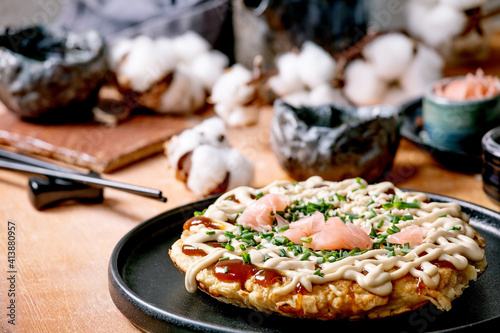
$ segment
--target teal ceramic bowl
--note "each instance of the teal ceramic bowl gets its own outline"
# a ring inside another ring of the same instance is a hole
[[[424,129],[428,135],[429,143],[437,148],[442,148],[469,153],[481,153],[481,140],[484,134],[490,129],[500,125],[500,94],[494,97],[474,100],[457,101],[434,95],[434,91],[436,84],[445,84],[460,77],[442,79],[431,86],[424,94],[422,107],[423,125]]]

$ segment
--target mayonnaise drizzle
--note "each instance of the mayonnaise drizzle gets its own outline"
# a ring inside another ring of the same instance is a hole
[[[312,177],[303,182],[295,183],[287,181],[278,181],[260,189],[245,187],[239,187],[223,195],[205,211],[205,216],[224,225],[224,230],[216,230],[215,234],[207,235],[208,228],[197,225],[190,230],[195,233],[185,239],[184,243],[200,248],[206,252],[207,256],[200,258],[186,272],[186,287],[188,291],[195,292],[197,288],[196,275],[203,269],[218,261],[221,257],[240,258],[242,251],[238,246],[243,243],[233,239],[234,251],[214,247],[204,244],[209,241],[225,241],[224,231],[229,231],[238,234],[238,227],[225,221],[234,219],[236,215],[254,201],[253,197],[260,192],[264,194],[270,193],[285,194],[293,201],[316,202],[320,199],[333,203],[339,213],[351,213],[365,216],[351,221],[359,227],[375,226],[383,221],[381,228],[377,228],[377,233],[384,233],[392,225],[384,217],[389,214],[389,210],[382,208],[372,208],[378,215],[370,219],[367,205],[372,199],[375,207],[391,201],[390,191],[406,202],[419,201],[420,208],[391,209],[391,215],[413,215],[413,219],[399,222],[398,227],[403,228],[413,225],[422,226],[427,232],[423,242],[404,256],[399,248],[395,248],[396,256],[388,256],[389,251],[385,249],[375,249],[360,255],[347,257],[338,261],[321,263],[321,270],[324,276],[315,275],[317,257],[311,256],[306,260],[301,260],[287,250],[287,257],[280,256],[279,250],[287,247],[272,244],[256,235],[255,240],[264,246],[262,249],[252,248],[247,251],[250,255],[252,263],[258,267],[275,269],[290,278],[290,282],[283,286],[274,290],[274,293],[283,295],[294,291],[297,283],[301,283],[309,292],[314,284],[320,284],[341,279],[356,281],[363,288],[381,296],[389,295],[392,290],[392,280],[398,279],[408,274],[418,277],[430,288],[437,288],[440,278],[438,269],[431,261],[447,261],[459,270],[465,269],[470,261],[480,261],[484,259],[484,252],[474,239],[475,233],[468,223],[468,217],[456,203],[427,202],[429,198],[424,193],[412,192],[404,192],[388,182],[371,185],[352,179],[336,182],[323,181],[320,177]],[[347,202],[335,199],[335,193],[347,198]],[[226,199],[234,196],[237,201]],[[266,254],[270,259],[264,260]]]

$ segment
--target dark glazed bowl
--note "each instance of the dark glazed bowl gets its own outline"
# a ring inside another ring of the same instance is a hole
[[[271,127],[271,145],[282,167],[295,179],[302,180],[314,175],[318,175],[325,179],[335,181],[358,176],[372,182],[382,177],[391,166],[399,143],[400,108],[389,106],[359,107],[349,107],[329,105],[296,108],[280,100],[276,100],[274,104],[274,112]]]
[[[60,122],[77,121],[84,119],[89,119],[92,115],[91,110],[97,101],[97,94],[107,72],[106,49],[103,38],[95,31],[79,33],[39,26],[16,28],[0,28],[0,99],[9,109],[21,118],[36,121]]]
[[[483,165],[482,173],[483,183],[483,188],[486,194],[494,201],[498,204],[500,204],[500,136],[500,127],[493,128],[485,134],[482,139],[482,143],[483,153],[482,157]]]

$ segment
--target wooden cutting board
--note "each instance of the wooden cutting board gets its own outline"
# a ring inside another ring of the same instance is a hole
[[[87,168],[100,173],[108,173],[144,158],[163,151],[163,143],[176,134],[199,123],[205,117],[196,115],[184,116],[156,115],[135,115],[130,119],[114,127],[109,127],[96,123],[53,125],[44,125],[27,122],[19,119],[0,102],[0,145],[11,147],[17,152],[37,155],[64,162],[76,166]]]

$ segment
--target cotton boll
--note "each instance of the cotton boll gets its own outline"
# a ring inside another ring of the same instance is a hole
[[[228,172],[225,159],[224,150],[219,149],[208,145],[201,145],[194,150],[191,156],[191,167],[187,181],[187,187],[193,192],[198,195],[204,196],[216,192],[218,187],[222,184],[228,175]]]
[[[237,149],[233,148],[226,148],[224,151],[226,162],[226,167],[230,174],[228,186],[227,190],[233,189],[237,187],[249,185],[252,181],[254,176],[254,168],[253,164],[244,157]]]
[[[224,123],[221,118],[216,117],[212,117],[203,121],[203,122],[196,126],[192,129],[200,138],[201,143],[210,145],[214,147],[229,147],[227,136],[226,128]]]
[[[133,46],[130,51],[126,56],[126,58],[118,69],[118,73],[117,78],[120,85],[125,87],[129,87],[133,90],[139,92],[144,92],[155,82],[159,80],[164,74],[157,71],[155,61],[151,61],[151,57],[154,53],[154,43],[149,37],[141,36],[134,39]]]
[[[440,0],[440,3],[458,10],[463,11],[474,8],[479,7],[483,5],[488,1],[486,0]]]
[[[132,50],[134,43],[132,39],[122,39],[110,45],[108,56],[108,61],[109,65],[112,70],[116,71],[127,54]]]
[[[174,50],[179,60],[187,64],[191,63],[197,56],[203,53],[208,52],[211,48],[210,44],[202,37],[198,34],[192,31],[189,31],[184,34],[173,39]]]
[[[179,65],[173,75],[173,80],[166,90],[161,96],[159,100],[159,104],[149,108],[151,108],[160,113],[188,113],[193,112],[201,108],[205,103],[206,93],[201,83],[189,73],[186,69]]]
[[[210,91],[217,80],[221,75],[229,63],[228,57],[221,52],[216,50],[211,50],[213,51],[203,53],[197,56],[192,62],[189,67],[191,71],[201,82],[206,90]]]
[[[445,45],[449,44],[451,39],[455,36],[459,35],[465,28],[467,21],[465,13],[451,7],[445,5],[439,4],[430,11],[427,16],[422,18],[420,23],[422,27],[421,37],[424,42],[431,46],[436,48]]]
[[[281,97],[297,91],[304,90],[305,86],[301,80],[299,74],[299,59],[298,55],[292,52],[288,52],[278,57],[276,61],[276,66],[278,70],[279,74],[270,78],[268,81],[270,87],[274,93]]]
[[[229,147],[226,130],[224,123],[220,118],[214,117],[207,119],[190,129],[185,130],[179,134],[172,137],[165,145],[165,150],[170,166],[175,169],[178,165],[180,158],[193,150],[200,145],[209,145],[218,148]]]
[[[385,104],[397,106],[401,105],[407,102],[411,99],[404,90],[400,87],[392,87],[388,89],[383,101],[383,104]]]
[[[400,33],[389,33],[380,36],[364,47],[363,54],[367,62],[371,63],[376,74],[381,78],[387,81],[397,80],[404,73],[412,59],[413,55],[413,43],[409,38]]]
[[[164,145],[169,164],[175,172],[178,179],[184,181],[189,189],[198,195],[206,195],[214,193],[220,193],[238,186],[249,185],[253,178],[253,164],[243,157],[238,150],[229,146],[224,122],[220,118],[214,117],[206,120],[196,126],[173,137]]]
[[[427,31],[425,24],[427,24],[426,19],[433,9],[438,2],[437,0],[430,1],[414,0],[409,0],[405,8],[406,23],[406,27],[411,35],[420,39],[424,39],[424,37]]]
[[[168,73],[173,71],[177,64],[178,60],[174,50],[174,48],[172,40],[164,37],[162,37],[155,40],[155,46],[154,44],[155,51],[154,58],[157,64],[157,67],[159,71]]]
[[[288,80],[284,79],[281,75],[272,76],[268,81],[269,86],[273,92],[277,95],[281,97],[295,92],[300,91],[305,89],[305,85],[298,79],[294,80]]]
[[[308,41],[303,44],[298,60],[298,73],[301,81],[311,89],[319,85],[330,82],[333,78],[335,73],[335,62],[331,56],[327,52],[317,45]]]
[[[300,81],[299,71],[298,66],[299,68],[299,57],[296,53],[288,52],[278,57],[276,61],[276,65],[279,72],[279,76],[286,82],[291,82]]]
[[[358,105],[373,105],[381,103],[386,92],[386,82],[378,78],[372,66],[364,61],[357,58],[349,63],[345,70],[346,84],[345,82],[344,91],[345,95],[353,102]]]
[[[169,164],[173,169],[177,169],[180,158],[186,154],[192,151],[201,144],[201,137],[195,133],[192,129],[189,129],[184,131],[180,134],[172,137],[164,146],[167,157]]]
[[[333,103],[345,105],[347,103],[341,94],[339,90],[335,88],[328,84],[324,84],[316,87],[310,91],[309,96],[309,105],[314,106]]]
[[[252,79],[252,73],[243,66],[239,64],[235,64],[216,81],[212,89],[211,98],[214,103],[237,104],[244,104],[255,98],[256,91],[255,86],[246,84]]]
[[[415,98],[421,96],[426,88],[433,82],[441,77],[444,64],[444,60],[437,52],[421,43],[417,47],[417,53],[414,59],[400,81],[401,86],[409,98]]]
[[[216,82],[213,87],[211,97],[212,102],[215,103],[214,110],[229,126],[245,126],[253,124],[257,122],[258,114],[258,108],[251,104],[257,97],[257,91],[256,86],[252,84],[248,84],[253,77],[251,72],[241,65],[236,64],[228,71],[223,74]]]
[[[303,91],[297,91],[295,92],[282,97],[283,100],[287,103],[295,107],[308,106],[310,102],[309,96],[309,92],[305,90],[301,90]]]
[[[237,105],[232,107],[229,114],[227,118],[225,118],[228,125],[232,127],[240,127],[247,126],[255,124],[258,120],[259,108],[260,107],[251,105],[248,106]]]

